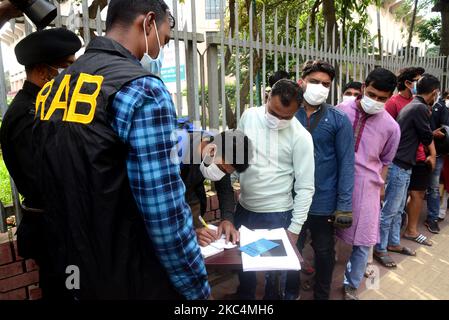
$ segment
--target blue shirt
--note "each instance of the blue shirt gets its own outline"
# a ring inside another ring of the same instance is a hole
[[[184,199],[185,187],[180,176],[180,169],[178,164],[170,159],[176,144],[176,113],[170,94],[161,80],[151,77],[144,77],[133,81],[123,87],[116,95],[111,106],[110,113],[112,126],[120,138],[128,147],[127,170],[131,188],[138,207],[144,219],[148,233],[160,262],[165,268],[174,287],[188,299],[206,299],[210,294],[210,287],[207,280],[207,274],[204,263],[193,227],[191,211]]]
[[[316,215],[332,215],[336,210],[343,211],[352,211],[352,196],[354,181],[354,142],[352,125],[346,115],[342,112],[331,106],[327,105],[327,109],[312,133],[314,145],[315,173],[315,192],[309,214]],[[308,118],[305,110],[302,106],[295,116],[307,130],[313,124],[318,114],[324,111],[321,107]]]

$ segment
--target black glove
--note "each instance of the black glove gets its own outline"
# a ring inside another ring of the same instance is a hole
[[[352,226],[352,220],[353,222],[352,215],[352,211],[350,212],[336,211],[334,217],[333,221],[334,227],[342,229],[344,229],[348,228]]]

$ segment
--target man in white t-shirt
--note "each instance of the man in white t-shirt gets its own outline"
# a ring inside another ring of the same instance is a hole
[[[281,79],[273,87],[265,107],[256,107],[246,110],[242,116],[238,126],[250,139],[253,143],[255,151],[253,161],[247,170],[240,174],[241,193],[235,216],[235,224],[238,229],[242,224],[251,229],[263,229],[286,228],[291,243],[295,246],[303,224],[306,219],[314,192],[314,153],[313,142],[310,134],[294,116],[302,102],[302,90],[297,83],[291,80]],[[255,299],[256,279],[256,272],[239,272],[240,285],[237,294],[240,299]],[[272,272],[266,274],[265,299],[276,299],[280,296],[275,287],[276,280]],[[293,188],[297,194],[293,200],[292,192]]]

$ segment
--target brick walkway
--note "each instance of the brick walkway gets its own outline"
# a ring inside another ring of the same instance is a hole
[[[370,299],[408,300],[413,299],[449,299],[449,221],[440,222],[441,233],[437,235],[430,235],[425,227],[421,225],[421,232],[429,237],[433,242],[433,247],[421,246],[409,240],[403,240],[402,244],[406,245],[416,250],[417,254],[416,257],[407,257],[403,258],[395,254],[399,266],[394,270],[388,270],[380,266],[381,274],[380,281],[378,290],[365,290],[360,294],[360,298],[365,300]]]
[[[398,266],[395,270],[387,269],[374,262],[374,266],[377,266],[380,276],[378,281],[368,282],[368,289],[365,280],[359,290],[359,296],[361,300],[379,300],[383,299],[392,300],[423,299],[449,299],[449,221],[440,222],[441,233],[437,235],[429,233],[422,223],[425,217],[423,213],[419,227],[420,231],[434,242],[432,247],[423,246],[402,238],[401,243],[417,251],[417,257],[408,257],[393,253],[391,253]],[[342,299],[342,284],[345,265],[350,253],[351,248],[341,242],[338,246],[338,260],[335,266],[331,294],[331,299],[336,300]],[[236,274],[229,273],[226,280],[215,284],[216,274],[211,275],[213,287],[212,291],[215,299],[229,299],[231,294],[235,293],[238,283],[238,279]],[[257,299],[263,298],[263,274],[258,274]],[[312,291],[301,290],[301,300],[307,300],[312,299]],[[309,245],[304,252],[304,258],[311,260],[313,256]],[[300,280],[305,281],[312,277],[303,275]]]

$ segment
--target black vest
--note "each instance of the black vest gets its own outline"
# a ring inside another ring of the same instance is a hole
[[[147,233],[143,219],[137,207],[130,188],[126,165],[128,147],[119,138],[111,127],[108,108],[117,92],[128,82],[144,76],[150,76],[127,50],[115,41],[102,37],[97,37],[88,46],[84,55],[58,77],[43,88],[36,101],[36,121],[33,131],[33,144],[38,180],[46,211],[46,231],[52,252],[51,261],[52,271],[65,283],[67,266],[74,265],[80,269],[80,289],[70,291],[77,298],[86,299],[171,299],[180,297],[171,284],[167,274],[157,258]]]

